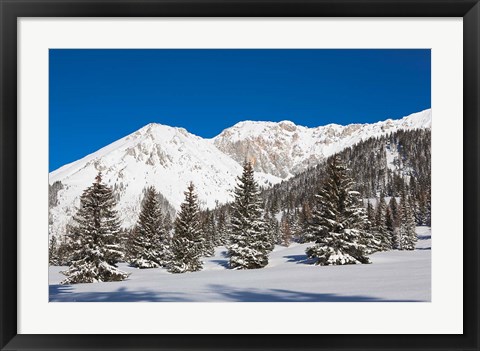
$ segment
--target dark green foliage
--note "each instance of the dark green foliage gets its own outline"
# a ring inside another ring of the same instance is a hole
[[[227,210],[225,206],[224,206],[219,209],[219,210],[214,212],[215,213],[216,212],[216,224],[217,222],[216,228],[216,232],[217,232],[215,245],[218,246],[227,244],[228,240],[229,233],[228,232],[229,223],[228,221]]]
[[[55,236],[51,236],[50,240],[49,241],[48,253],[49,257],[49,265],[55,266],[59,264],[58,249],[58,245],[57,240]]]
[[[269,238],[269,240],[272,245],[279,244],[280,242],[280,231],[279,224],[275,217],[268,211],[264,211],[263,219],[264,223],[264,227],[268,238]]]
[[[399,227],[401,222],[400,213],[396,199],[393,196],[390,200],[388,207],[389,211],[389,218],[385,220],[387,227],[392,236],[391,239],[393,249],[399,249],[400,247]]]
[[[70,239],[72,252],[71,253],[72,262],[67,270],[62,273],[67,277],[61,284],[89,283],[96,282],[121,281],[127,278],[128,274],[117,269],[116,264],[123,256],[121,249],[119,237],[120,227],[120,221],[115,210],[116,203],[112,189],[103,183],[99,172],[94,183],[83,192],[80,201],[80,207],[73,219],[76,225],[71,227]]]
[[[200,259],[203,253],[204,243],[204,239],[201,232],[201,226],[199,218],[199,212],[198,199],[192,182],[185,193],[185,199],[181,206],[180,211],[174,223],[174,235],[172,241],[172,260],[168,271],[174,273],[180,273],[198,271],[202,269],[203,263]]]
[[[154,268],[168,265],[170,260],[170,238],[164,226],[164,216],[161,210],[158,200],[158,195],[154,187],[152,186],[147,188],[138,221],[132,232],[131,243],[129,249],[129,254],[128,261],[132,266],[140,268]]]
[[[381,195],[376,209],[375,218],[375,225],[374,227],[375,237],[378,242],[378,247],[379,251],[386,251],[392,249],[392,235],[390,229],[386,224],[391,224],[391,220],[387,219],[387,205],[384,197],[382,193]]]
[[[415,187],[412,191],[425,193],[428,198],[430,191],[430,180],[431,168],[430,164],[431,134],[430,130],[401,130],[389,135],[378,137],[372,137],[342,151],[338,155],[344,160],[348,160],[349,166],[354,183],[353,190],[359,191],[365,198],[376,197],[380,192],[389,197],[400,196],[403,186],[411,184],[409,179],[414,178]],[[302,208],[306,202],[312,207],[315,201],[313,196],[319,192],[318,185],[324,182],[326,163],[322,163],[262,192],[261,196],[266,203],[274,204],[277,209],[291,211]],[[391,163],[387,155],[396,154],[395,162]]]
[[[296,234],[297,240],[301,243],[309,242],[313,242],[315,239],[310,232],[309,227],[313,216],[311,207],[308,202],[304,202],[304,203],[298,217],[298,228]]]
[[[237,269],[252,269],[265,267],[268,263],[268,254],[273,248],[272,239],[265,227],[265,223],[262,217],[262,209],[258,186],[254,179],[254,173],[252,163],[245,161],[243,168],[243,173],[238,179],[238,183],[235,189],[235,200],[232,206],[230,233],[230,242],[228,246],[228,250],[230,258],[230,267]]]
[[[339,156],[334,156],[328,161],[327,176],[322,189],[316,196],[316,202],[310,227],[311,236],[315,239],[315,245],[306,249],[308,257],[316,259],[316,265],[336,265],[362,263],[370,263],[367,254],[368,244],[371,240],[371,236],[364,230],[368,224],[366,212],[359,199],[359,193],[352,190],[353,182],[349,176],[347,169]]]
[[[400,201],[401,218],[401,222],[399,230],[399,234],[400,250],[414,250],[417,239],[415,228],[415,223],[414,212],[412,208],[412,203],[409,195],[408,195],[405,190],[402,194]]]
[[[202,252],[202,256],[210,257],[214,255],[215,249],[216,244],[218,241],[216,237],[217,234],[216,229],[216,225],[214,217],[213,212],[208,210],[201,213],[201,217],[203,217],[201,221],[201,230],[204,241]]]
[[[289,219],[289,215],[285,213],[282,216],[280,223],[280,229],[279,244],[283,245],[288,247],[290,244],[292,240],[293,234],[291,226]]]

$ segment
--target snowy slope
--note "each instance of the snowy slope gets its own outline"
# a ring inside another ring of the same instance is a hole
[[[58,234],[62,232],[79,203],[79,198],[84,189],[92,183],[98,171],[102,171],[104,181],[115,188],[116,193],[120,199],[118,208],[125,227],[133,225],[138,218],[139,206],[142,196],[142,190],[148,185],[153,185],[177,210],[183,200],[185,191],[189,182],[193,181],[196,187],[201,207],[215,207],[216,201],[222,203],[231,199],[237,176],[241,174],[243,168],[238,163],[220,151],[211,143],[206,140],[189,133],[184,128],[175,128],[157,124],[149,124],[136,132],[109,145],[82,159],[62,167],[50,173],[49,184],[60,180],[65,187],[57,193],[58,205],[50,209],[51,224],[50,229],[51,234]],[[260,185],[267,186],[279,182],[281,178],[260,173],[255,175]]]
[[[431,128],[431,109],[424,111],[410,115],[399,120],[390,119],[372,124],[353,124],[345,126],[334,124],[313,128],[298,126],[289,121],[276,122],[262,122],[246,121],[238,123],[232,127],[225,130],[212,141],[217,147],[240,163],[247,156],[255,162],[255,170],[275,175],[284,178],[297,174],[310,166],[314,166],[327,157],[370,137],[383,135],[400,130]]]
[[[392,132],[400,129],[431,128],[431,111],[427,110],[398,120],[389,120],[372,124],[355,124],[347,126],[334,125],[312,128],[297,126],[291,122],[241,122],[225,130],[214,139],[203,139],[182,129],[153,123],[79,160],[64,166],[50,173],[49,184],[60,182],[64,186],[56,195],[56,205],[51,207],[49,213],[50,226],[49,233],[55,235],[62,234],[79,204],[80,195],[93,181],[98,171],[102,171],[104,181],[113,187],[119,200],[118,209],[125,227],[129,227],[137,221],[143,188],[153,184],[175,209],[179,208],[185,190],[189,182],[194,181],[202,208],[214,208],[217,202],[222,203],[231,200],[236,178],[242,171],[241,164],[246,157],[255,161],[256,178],[261,186],[268,187],[319,162],[330,155],[369,137]]]
[[[293,244],[289,247],[276,246],[275,250],[270,254],[268,267],[262,269],[238,271],[228,269],[228,260],[223,254],[226,248],[218,247],[214,257],[204,259],[205,263],[203,271],[180,274],[170,274],[164,268],[139,270],[120,263],[121,269],[132,274],[126,281],[65,286],[58,285],[65,277],[58,272],[67,267],[49,267],[50,301],[95,301],[99,302],[114,301],[149,301],[153,302],[170,301],[229,301],[296,302],[342,302],[431,301],[431,231],[429,227],[417,227],[418,242],[416,251],[392,251],[376,253],[371,256],[372,265],[323,266],[313,266],[306,262],[305,248],[312,244]]]

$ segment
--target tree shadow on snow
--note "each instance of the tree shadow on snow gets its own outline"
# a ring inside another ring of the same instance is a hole
[[[209,262],[215,263],[223,267],[228,269],[230,266],[229,267],[229,262],[228,260],[224,260],[218,259],[216,260],[212,260]]]
[[[298,264],[306,264],[310,265],[315,263],[316,261],[316,259],[310,258],[305,254],[302,254],[298,255],[290,255],[284,256],[282,257],[287,259],[287,262],[294,262]]]
[[[73,286],[65,285],[49,285],[49,301],[52,302],[162,302],[166,301],[173,302],[184,302],[189,300],[179,296],[179,293],[158,292],[142,291],[128,291],[124,286],[114,291],[102,292],[74,292]]]
[[[417,236],[418,240],[427,240],[431,239],[431,235],[419,235]]]
[[[71,293],[72,289],[73,288],[69,285],[66,285],[57,284],[53,285],[49,285],[49,302],[53,302],[52,298],[59,295]]]
[[[221,285],[210,285],[211,290],[223,296],[220,300],[224,300],[238,302],[420,302],[420,300],[407,300],[384,299],[373,297],[358,295],[342,295],[327,293],[311,293],[281,289],[267,289],[263,290],[251,289],[246,290],[236,289]]]

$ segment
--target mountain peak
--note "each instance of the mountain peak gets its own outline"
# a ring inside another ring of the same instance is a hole
[[[144,189],[152,184],[174,208],[178,209],[183,199],[183,192],[190,181],[194,182],[202,208],[213,208],[218,204],[232,200],[236,179],[242,172],[242,163],[246,158],[255,160],[255,176],[261,187],[268,187],[320,163],[327,157],[370,137],[383,135],[402,129],[431,128],[431,110],[426,110],[397,120],[389,120],[372,124],[353,124],[346,126],[333,124],[321,127],[307,128],[286,120],[278,122],[244,121],[226,129],[213,139],[205,139],[190,133],[185,129],[154,123],[150,123],[133,133],[112,143],[85,157],[49,173],[49,184],[60,181],[63,186],[58,193],[58,205],[50,208],[51,232],[64,232],[71,214],[78,205],[83,190],[90,185],[98,172],[102,172],[104,181],[115,189],[116,195],[121,199],[118,210],[122,215],[126,226],[132,225],[136,220]]]
[[[398,120],[388,120],[371,124],[350,124],[345,126],[334,123],[313,128],[298,126],[291,121],[269,122],[244,121],[236,124],[232,127],[225,130],[213,139],[215,146],[238,162],[242,161],[246,154],[256,160],[255,170],[274,175],[283,178],[287,178],[306,169],[311,166],[320,162],[327,157],[372,136],[379,136],[401,129],[431,128],[431,110],[425,110],[405,117]]]

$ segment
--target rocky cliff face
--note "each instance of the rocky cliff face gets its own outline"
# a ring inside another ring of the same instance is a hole
[[[370,137],[383,135],[403,129],[431,128],[431,109],[410,115],[399,120],[388,120],[372,124],[355,124],[344,126],[334,124],[313,128],[299,126],[289,121],[285,121],[277,123],[271,122],[261,122],[247,121],[241,122],[225,130],[212,140],[215,146],[238,162],[242,162],[246,158],[254,161],[256,171],[263,172],[282,178],[287,178],[300,172],[318,163],[329,156]]]

